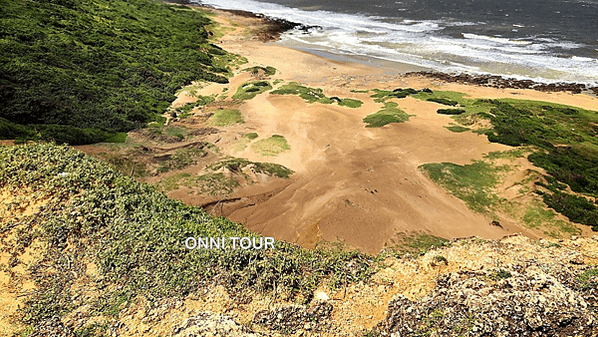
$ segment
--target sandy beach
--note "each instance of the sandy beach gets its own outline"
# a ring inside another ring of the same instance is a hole
[[[544,231],[528,228],[508,215],[500,216],[501,227],[489,225],[495,218],[473,212],[465,203],[428,178],[418,167],[423,164],[449,162],[462,165],[481,159],[489,152],[510,150],[508,146],[489,142],[486,136],[471,132],[455,133],[445,128],[455,122],[449,117],[437,114],[440,104],[421,101],[410,97],[396,101],[400,109],[413,116],[407,122],[376,128],[364,128],[363,118],[381,108],[365,91],[375,89],[411,88],[461,92],[473,98],[511,98],[554,102],[587,109],[598,107],[598,98],[585,94],[573,94],[565,92],[548,93],[525,89],[499,89],[445,82],[418,76],[404,76],[404,72],[420,70],[409,65],[394,67],[368,65],[366,61],[355,62],[341,61],[286,47],[274,42],[267,42],[264,19],[221,10],[206,9],[214,14],[214,30],[222,33],[213,42],[225,50],[245,57],[248,62],[239,69],[256,66],[277,68],[276,74],[266,78],[277,88],[291,82],[322,89],[325,95],[355,99],[364,102],[361,107],[354,109],[333,104],[307,103],[296,95],[274,95],[266,92],[246,101],[234,101],[228,97],[216,103],[217,108],[236,106],[241,110],[245,123],[223,128],[205,139],[216,144],[224,156],[244,158],[251,161],[279,163],[296,172],[287,180],[262,178],[259,184],[248,184],[225,196],[210,197],[182,188],[169,192],[169,196],[196,205],[204,205],[208,211],[243,224],[252,231],[311,248],[319,241],[342,241],[348,247],[375,254],[402,236],[421,233],[447,238],[478,236],[492,240],[515,233],[522,233],[533,238],[546,236]],[[291,149],[274,156],[264,156],[247,146],[240,152],[237,145],[242,136],[251,132],[260,135],[255,141],[282,134]],[[235,92],[241,84],[257,79],[249,72],[237,71],[228,84],[211,84],[201,87],[195,94],[204,96]],[[197,99],[184,90],[173,104],[175,108]],[[524,158],[518,158],[515,164],[522,171],[536,168]],[[192,128],[202,127],[202,120],[174,122]],[[516,174],[505,180],[524,179],[524,175]],[[587,226],[579,226],[585,235],[592,235]],[[189,168],[185,172],[192,174],[197,173],[197,168]],[[498,191],[508,199],[507,191]]]

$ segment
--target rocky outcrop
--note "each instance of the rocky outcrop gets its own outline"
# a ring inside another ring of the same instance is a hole
[[[445,82],[454,83],[469,84],[504,89],[531,89],[543,92],[570,92],[578,94],[585,90],[589,90],[598,95],[598,87],[588,87],[584,84],[576,83],[541,83],[530,80],[519,80],[512,78],[504,78],[500,76],[492,75],[479,75],[459,74],[453,75],[444,73],[436,72],[420,71],[422,72],[409,72],[405,76],[419,76],[437,79]]]
[[[175,337],[255,337],[267,336],[260,333],[255,333],[245,326],[239,324],[230,317],[223,315],[210,312],[204,312],[188,318],[179,326],[174,329],[172,336]]]
[[[377,330],[384,336],[414,336],[425,332],[432,336],[578,336],[590,337],[598,335],[598,322],[590,310],[590,306],[580,294],[562,284],[556,277],[549,275],[536,266],[528,267],[517,266],[507,269],[499,269],[480,271],[466,271],[443,275],[438,278],[436,286],[431,294],[419,301],[412,301],[401,295],[397,295],[389,304],[386,319],[378,325]]]
[[[323,301],[317,301],[308,308],[296,305],[284,306],[271,310],[262,310],[257,312],[254,317],[253,322],[264,326],[272,330],[284,331],[289,332],[293,332],[299,329],[310,330],[320,330],[330,328],[326,322],[330,317],[333,307],[330,303]]]

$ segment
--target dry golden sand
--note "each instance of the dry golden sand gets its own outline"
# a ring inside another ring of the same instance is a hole
[[[357,63],[338,62],[272,43],[262,43],[251,35],[263,24],[259,19],[236,16],[228,12],[212,10],[218,15],[213,19],[231,30],[216,42],[224,49],[248,58],[248,64],[241,67],[272,66],[279,70],[270,80],[296,81],[308,86],[323,88],[325,95],[358,99],[364,102],[362,107],[355,109],[317,103],[307,104],[298,96],[262,94],[240,105],[246,123],[225,129],[207,140],[216,140],[223,153],[256,161],[270,161],[284,165],[295,171],[287,187],[252,206],[249,202],[228,215],[231,220],[240,222],[253,231],[310,247],[320,240],[343,241],[347,246],[375,254],[399,233],[422,232],[447,238],[477,236],[493,240],[518,231],[532,237],[541,237],[544,233],[524,228],[515,221],[506,221],[501,228],[488,224],[494,219],[472,212],[464,203],[427,178],[417,167],[423,164],[445,162],[464,164],[481,159],[484,153],[509,150],[508,146],[489,142],[485,136],[470,132],[454,133],[446,129],[453,119],[435,113],[440,105],[411,98],[396,100],[400,108],[413,116],[408,122],[369,129],[362,123],[364,117],[380,109],[381,104],[374,102],[368,94],[351,92],[351,89],[393,89],[399,87],[427,88],[462,92],[474,98],[512,98],[550,101],[591,109],[598,107],[598,100],[594,97],[564,93],[544,93],[531,90],[497,89],[448,83],[417,77],[406,77],[387,69],[372,67]],[[243,133],[257,132],[260,140],[276,133],[285,137],[291,149],[274,157],[264,157],[248,146],[241,152],[234,149],[235,142]],[[248,72],[240,72],[227,85],[211,84],[197,91],[203,95],[218,93],[226,86],[231,97],[239,85],[252,79]],[[173,191],[171,196],[200,205],[203,200]],[[255,186],[250,186],[232,196],[258,194]],[[189,98],[183,95],[181,100],[186,102]]]

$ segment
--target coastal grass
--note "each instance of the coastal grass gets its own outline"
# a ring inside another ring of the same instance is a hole
[[[464,165],[460,165],[452,163],[432,163],[421,165],[420,169],[427,174],[430,179],[442,186],[448,191],[465,202],[469,208],[476,212],[483,214],[492,214],[504,201],[492,190],[499,184],[499,174],[509,169],[507,165],[498,166],[482,161],[476,161],[471,164]]]
[[[323,90],[319,88],[313,88],[304,86],[297,82],[292,82],[282,86],[276,90],[270,92],[271,94],[280,95],[297,95],[303,99],[307,103],[312,103],[331,104],[336,102],[338,105],[351,108],[359,108],[364,103],[361,101],[353,99],[333,97],[328,97],[323,94]]]
[[[242,173],[243,168],[248,167],[255,173],[262,173],[281,178],[289,178],[293,171],[280,164],[270,163],[252,162],[242,158],[228,158],[210,165],[206,168],[212,171],[216,171],[222,168],[224,168],[233,173]]]
[[[423,255],[429,250],[435,247],[441,247],[447,245],[448,240],[440,237],[425,233],[415,232],[417,233],[403,234],[397,234],[396,238],[391,239],[386,248],[396,254],[402,255],[404,254],[419,255]]]
[[[527,157],[535,165],[545,169],[548,174],[561,184],[567,184],[572,191],[583,195],[576,195],[560,190],[555,183],[548,184],[545,190],[538,190],[547,205],[567,217],[572,221],[591,226],[593,230],[598,230],[598,209],[595,204],[587,199],[598,197],[598,130],[598,112],[546,102],[514,100],[489,100],[494,106],[490,111],[489,119],[493,128],[486,133],[490,141],[513,146],[532,146],[538,149]]]
[[[232,99],[245,100],[252,99],[257,95],[273,88],[268,81],[256,81],[254,82],[249,82],[245,83],[238,87],[237,91],[232,97]]]
[[[469,128],[458,125],[448,125],[450,126],[445,126],[445,128],[451,131],[456,133],[460,133],[472,130]]]
[[[276,68],[270,66],[264,67],[258,66],[254,66],[252,67],[246,68],[241,71],[246,72],[251,72],[252,76],[259,76],[261,73],[265,76],[271,76],[275,75],[277,71]]]
[[[593,230],[598,231],[598,208],[592,200],[598,197],[598,131],[598,112],[560,104],[538,101],[510,99],[468,99],[461,93],[436,91],[432,93],[423,91],[413,96],[422,100],[446,101],[446,105],[455,101],[460,109],[443,109],[438,112],[448,113],[459,112],[452,118],[463,127],[471,127],[473,132],[486,135],[489,141],[521,148],[527,148],[526,152],[531,152],[527,157],[533,164],[546,170],[548,174],[544,179],[556,181],[545,185],[537,185],[545,188],[536,190],[542,197],[547,206],[568,217],[571,221],[591,226]],[[575,194],[565,191],[559,184],[569,187]],[[465,130],[453,126],[453,130]]]
[[[172,170],[180,170],[185,168],[191,165],[197,164],[197,158],[204,157],[207,153],[204,147],[200,148],[182,148],[175,150],[173,154],[167,159],[159,162],[159,166],[157,170],[158,173],[165,173]]]
[[[226,83],[230,69],[229,62],[236,57],[208,42],[205,27],[211,22],[202,11],[151,0],[99,0],[92,2],[70,0],[66,1],[4,1],[0,9],[0,18],[3,29],[0,70],[3,80],[0,92],[0,115],[10,123],[11,132],[0,132],[0,138],[26,140],[44,139],[73,145],[102,142],[120,133],[143,127],[160,116],[175,98],[175,91],[195,81]]]
[[[24,270],[25,278],[33,282],[37,291],[24,294],[17,318],[27,331],[43,330],[45,334],[61,335],[62,327],[49,324],[76,312],[86,311],[94,322],[100,324],[119,320],[119,313],[138,298],[145,298],[157,303],[170,299],[184,299],[211,285],[222,285],[234,299],[247,297],[247,290],[309,302],[317,286],[324,284],[334,288],[358,282],[365,282],[379,267],[379,261],[367,255],[323,246],[308,250],[282,242],[275,242],[275,249],[232,249],[229,244],[225,249],[187,249],[183,243],[187,237],[259,237],[238,224],[223,218],[212,218],[201,208],[186,205],[179,201],[169,199],[153,187],[121,174],[100,161],[68,148],[49,144],[28,144],[23,146],[0,147],[0,187],[4,192],[31,191],[28,198],[16,201],[22,207],[31,202],[53,200],[32,216],[4,222],[1,229],[5,234],[4,251],[15,262],[4,267],[9,271],[22,266],[21,257],[34,241],[44,243]],[[94,297],[88,300],[78,302],[76,298],[88,298],[89,288],[76,286],[82,282],[93,285]],[[211,187],[214,179],[221,180],[216,174],[195,179]],[[72,325],[63,319],[68,329],[86,328]],[[182,174],[177,177],[179,182],[191,177]],[[94,264],[93,272],[88,268]]]
[[[236,109],[222,109],[217,111],[208,119],[208,123],[213,126],[221,127],[225,127],[234,125],[244,123],[244,119],[240,110]]]
[[[242,136],[241,137],[236,143],[233,148],[234,151],[237,152],[243,151],[251,141],[259,137],[257,133],[249,133]]]
[[[363,120],[367,125],[365,126],[370,128],[375,127],[381,127],[387,124],[394,123],[401,123],[409,120],[411,116],[398,108],[398,104],[394,102],[386,102],[383,108],[377,112],[373,114],[366,116]]]
[[[275,156],[280,153],[290,150],[290,147],[284,137],[280,135],[273,135],[269,138],[259,140],[252,143],[251,147],[253,151],[264,156]]]
[[[557,214],[554,210],[546,208],[541,201],[533,200],[525,205],[525,212],[522,218],[523,224],[527,227],[534,229],[542,229],[545,235],[555,238],[562,238],[564,234],[568,236],[581,234],[581,230],[569,221],[558,219]]]

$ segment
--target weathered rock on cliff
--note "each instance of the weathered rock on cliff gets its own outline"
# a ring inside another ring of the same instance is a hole
[[[298,305],[283,306],[272,310],[265,309],[257,312],[254,317],[253,322],[264,326],[272,330],[287,331],[295,331],[299,329],[312,330],[320,330],[329,328],[327,321],[330,317],[333,307],[330,303],[323,301],[316,301],[309,309]]]
[[[414,336],[424,332],[439,336],[598,336],[598,322],[589,309],[590,305],[583,297],[561,283],[556,277],[549,275],[537,266],[525,266],[517,265],[510,268],[478,271],[466,271],[443,275],[438,278],[436,286],[431,294],[419,301],[414,302],[401,295],[397,295],[389,304],[386,319],[378,325],[377,330],[384,336]]]
[[[225,315],[217,314],[210,312],[204,312],[188,318],[180,326],[175,328],[173,332],[173,337],[242,337],[253,337],[266,336],[259,333],[255,333],[246,327],[237,323],[230,317]]]

